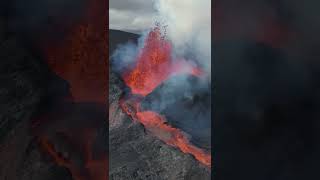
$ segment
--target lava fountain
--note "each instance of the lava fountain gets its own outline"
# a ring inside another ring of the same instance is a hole
[[[123,73],[122,77],[127,86],[131,89],[131,93],[120,101],[120,105],[123,111],[129,115],[133,120],[141,123],[152,134],[167,144],[177,148],[186,153],[193,155],[198,161],[211,168],[211,154],[191,144],[186,134],[179,129],[171,126],[166,122],[166,118],[158,113],[153,111],[142,111],[140,107],[141,101],[156,88],[170,77],[180,74],[188,74],[199,77],[204,74],[202,70],[195,65],[188,61],[183,59],[174,59],[172,56],[172,45],[170,41],[166,39],[166,36],[161,33],[160,25],[158,25],[150,31],[144,42],[144,46],[140,50],[136,58],[135,65],[129,70]]]

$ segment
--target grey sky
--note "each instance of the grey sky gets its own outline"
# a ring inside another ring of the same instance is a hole
[[[111,29],[126,30],[124,31],[138,32],[147,29],[152,24],[152,20],[154,16],[155,12],[153,5],[152,0],[109,0],[109,28]]]

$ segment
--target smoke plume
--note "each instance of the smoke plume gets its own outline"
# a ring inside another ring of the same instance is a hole
[[[169,38],[173,44],[175,53],[180,56],[185,56],[191,53],[194,57],[193,61],[194,60],[198,62],[202,67],[210,76],[211,72],[211,0],[201,0],[197,1],[189,0],[183,0],[178,1],[174,0],[155,0],[155,7],[158,13],[156,19],[163,24],[167,25],[167,34]]]

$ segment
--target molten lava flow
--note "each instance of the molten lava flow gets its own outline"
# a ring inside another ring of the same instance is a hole
[[[179,148],[182,152],[191,154],[200,162],[210,167],[211,165],[211,155],[196,147],[190,143],[190,142],[183,132],[176,128],[172,127],[166,123],[165,117],[162,116],[155,112],[151,111],[140,111],[140,106],[141,98],[133,96],[129,99],[120,101],[120,105],[123,111],[129,115],[134,121],[137,121],[144,125],[145,128],[158,138],[170,145]]]
[[[70,157],[66,157],[55,149],[54,145],[50,141],[48,137],[44,136],[39,137],[39,141],[41,146],[54,160],[58,165],[68,168],[71,173],[74,180],[103,180],[107,179],[107,173],[108,165],[106,156],[100,156],[99,159],[92,157],[93,150],[92,149],[93,145],[92,141],[94,133],[86,132],[79,136],[87,142],[81,146],[83,151],[84,157],[75,157],[78,158],[84,158],[84,164],[74,164],[78,161],[75,159],[71,159]],[[75,155],[70,155],[73,157]]]
[[[172,127],[165,123],[165,118],[154,112],[150,111],[147,111],[143,112],[137,112],[137,116],[141,123],[148,129],[154,132],[156,128],[157,134],[154,133],[156,136],[168,144],[179,148],[182,152],[191,154],[199,161],[204,164],[208,166],[211,166],[211,155],[206,153],[202,150],[192,145],[183,133],[178,129]]]
[[[155,112],[149,111],[140,111],[140,105],[142,98],[151,93],[154,89],[171,76],[183,73],[188,73],[195,76],[200,76],[203,72],[183,59],[174,61],[171,56],[171,43],[162,36],[161,35],[160,29],[158,26],[151,31],[145,41],[144,47],[142,49],[137,58],[135,67],[129,72],[124,74],[123,77],[125,82],[131,89],[131,93],[139,96],[131,96],[129,99],[120,99],[120,105],[123,111],[127,113],[133,120],[142,123],[147,130],[166,143],[172,146],[179,148],[182,152],[191,154],[200,162],[210,167],[211,165],[211,154],[208,154],[202,150],[192,145],[184,133],[178,129],[166,124],[165,117],[162,116]]]
[[[56,163],[57,165],[62,166],[69,170],[74,180],[104,180],[108,179],[108,155],[105,140],[101,141],[99,130],[105,123],[104,121],[106,116],[104,104],[88,103],[76,104],[78,103],[70,103],[68,104],[60,104],[34,118],[31,125],[31,129],[32,135],[36,137],[43,152],[49,154]]]
[[[129,73],[125,73],[123,78],[126,84],[130,87],[133,94],[138,94],[144,96],[148,95],[150,93],[170,76],[176,74],[183,73],[200,74],[200,70],[194,67],[185,60],[173,61],[171,56],[172,52],[172,44],[161,35],[160,27],[156,26],[148,35],[145,41],[145,45],[139,54],[136,61],[137,63],[133,69]]]

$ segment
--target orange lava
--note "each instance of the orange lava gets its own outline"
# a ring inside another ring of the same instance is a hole
[[[164,117],[152,111],[146,111],[142,112],[137,112],[137,116],[141,123],[148,129],[153,129],[155,128],[167,134],[164,138],[161,134],[157,134],[157,137],[165,142],[170,145],[176,147],[178,147],[182,152],[191,154],[199,161],[204,164],[208,166],[211,166],[211,155],[206,153],[202,150],[192,145],[184,134],[178,129],[172,127],[165,123],[166,122]]]
[[[147,130],[164,142],[169,145],[179,148],[182,152],[191,154],[200,162],[209,167],[211,167],[211,154],[207,153],[191,144],[187,137],[182,131],[167,124],[164,117],[155,112],[149,111],[140,111],[140,103],[143,98],[154,90],[154,89],[171,76],[183,73],[187,73],[196,76],[200,76],[204,73],[198,68],[187,61],[182,59],[174,61],[172,57],[172,44],[161,35],[160,28],[157,26],[149,33],[145,41],[144,46],[137,57],[136,64],[132,70],[122,75],[125,82],[131,89],[131,94],[136,94],[141,96],[132,96],[128,99],[120,99],[120,105],[123,111],[129,115],[133,120],[142,123]]]
[[[123,78],[126,84],[130,87],[133,94],[138,94],[144,96],[148,95],[150,93],[158,86],[172,75],[182,73],[200,74],[201,71],[184,60],[174,61],[172,57],[172,46],[170,41],[166,40],[164,36],[161,35],[160,27],[156,26],[149,34],[144,43],[145,43],[137,58],[135,67],[127,73],[125,73]]]

